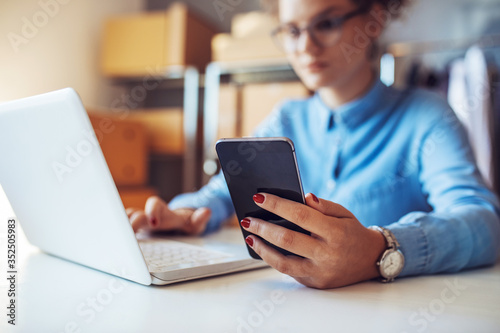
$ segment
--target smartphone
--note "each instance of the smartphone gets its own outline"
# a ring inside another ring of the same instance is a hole
[[[257,206],[253,200],[253,195],[260,192],[270,193],[286,199],[305,204],[305,200],[293,142],[288,138],[280,137],[272,138],[245,138],[223,139],[217,141],[216,148],[222,171],[226,181],[237,217],[239,221],[246,217],[254,217],[309,235],[309,232],[295,224]],[[269,245],[285,255],[294,254],[263,240]],[[251,248],[247,245],[248,252],[254,259],[262,259]],[[251,234],[240,226],[244,238]]]

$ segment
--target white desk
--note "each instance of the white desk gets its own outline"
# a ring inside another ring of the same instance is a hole
[[[17,244],[21,255],[19,272],[17,326],[7,325],[4,305],[7,293],[4,272],[0,281],[0,297],[2,301],[1,332],[221,332],[453,332],[500,332],[500,265],[456,274],[399,279],[396,283],[386,285],[372,281],[339,289],[323,291],[307,288],[270,268],[160,287],[148,287],[124,280],[41,253],[27,242],[22,234]],[[238,230],[226,230],[214,237],[232,237],[235,241],[243,242]],[[457,282],[459,289],[449,287]],[[6,252],[2,244],[2,256]]]

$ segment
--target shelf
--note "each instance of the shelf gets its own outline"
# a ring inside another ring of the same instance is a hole
[[[195,67],[187,66],[173,66],[164,69],[163,73],[159,74],[155,73],[141,77],[114,77],[110,79],[112,84],[143,88],[149,91],[160,89],[183,89],[182,105],[183,109],[183,130],[184,136],[183,169],[182,192],[191,191],[198,187],[197,156],[198,147],[197,143],[198,121],[200,113],[199,96],[199,90],[203,83],[204,78]]]
[[[241,61],[227,62],[212,62],[207,67],[205,75],[205,80],[203,126],[203,183],[206,183],[217,171],[217,159],[214,147],[217,138],[218,120],[220,83],[233,83],[240,84],[270,82],[297,81],[298,78],[289,63],[284,59],[271,59],[269,60],[260,60],[240,62]]]

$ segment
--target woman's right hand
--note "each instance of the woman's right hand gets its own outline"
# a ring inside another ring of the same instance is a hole
[[[204,208],[194,209],[186,208],[170,210],[167,203],[157,196],[151,196],[147,201],[144,210],[136,208],[127,208],[126,212],[135,233],[140,230],[155,231],[179,231],[188,234],[201,234],[205,229],[211,215],[210,208]]]

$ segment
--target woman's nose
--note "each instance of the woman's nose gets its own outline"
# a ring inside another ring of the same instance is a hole
[[[319,45],[317,43],[307,30],[301,33],[297,41],[297,43],[296,52],[301,53],[305,53],[313,55],[317,55],[322,51],[322,47]]]

